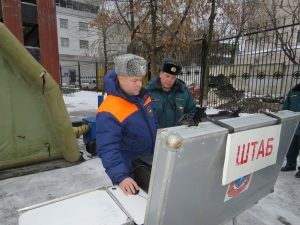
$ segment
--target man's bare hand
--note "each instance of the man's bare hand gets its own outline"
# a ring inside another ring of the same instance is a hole
[[[131,194],[135,194],[139,189],[138,185],[137,184],[131,177],[128,177],[124,179],[119,185],[119,186],[122,190],[125,195]]]

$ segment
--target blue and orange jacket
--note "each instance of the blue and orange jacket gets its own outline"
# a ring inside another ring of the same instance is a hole
[[[143,88],[139,96],[127,96],[120,88],[117,79],[117,75],[113,70],[104,76],[104,84],[105,90],[108,95],[97,110],[96,125],[96,145],[97,153],[101,160],[106,172],[114,184],[118,184],[127,177],[132,177],[133,172],[132,163],[133,160],[140,157],[152,155],[154,148],[157,128],[158,126],[153,111],[151,99]]]

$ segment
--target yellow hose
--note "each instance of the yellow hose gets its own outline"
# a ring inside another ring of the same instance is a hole
[[[88,124],[84,124],[78,127],[73,127],[73,128],[76,138],[79,138],[80,136],[85,134],[89,131],[90,127]]]

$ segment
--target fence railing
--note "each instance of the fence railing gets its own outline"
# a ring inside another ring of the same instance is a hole
[[[288,24],[275,29],[271,29],[267,28],[248,33],[244,33],[237,37],[237,36],[222,38],[213,41],[213,48],[211,60],[211,65],[209,65],[209,90],[207,102],[207,107],[212,107],[227,110],[241,110],[245,112],[255,112],[261,110],[270,110],[275,111],[279,110],[284,99],[288,91],[300,81],[300,28],[299,24]],[[184,54],[185,60],[182,79],[188,84],[192,85],[191,90],[197,100],[201,105],[203,93],[203,82],[201,77],[205,73],[202,69],[201,62],[195,63],[198,60],[192,60],[194,64],[190,64],[186,58],[191,58],[190,54]],[[205,54],[206,44],[205,39],[201,39],[198,44],[202,53],[198,55],[202,62]]]

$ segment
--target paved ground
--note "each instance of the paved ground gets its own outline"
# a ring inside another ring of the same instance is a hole
[[[29,206],[53,199],[85,190],[102,186],[111,186],[111,182],[106,175],[102,166],[100,159],[96,158],[90,158],[85,155],[86,161],[83,162],[77,165],[28,175],[2,180],[0,182],[0,225],[17,225],[18,214],[16,210]],[[84,146],[81,143],[81,150]]]
[[[18,209],[74,193],[84,190],[102,186],[111,186],[110,181],[106,175],[99,159],[95,158],[90,159],[85,156],[87,160],[77,165],[69,167],[23,176],[2,180],[0,182],[0,225],[17,225]],[[265,197],[255,205],[243,213],[238,218],[238,225],[298,225],[300,220],[300,197],[299,193],[300,187],[300,180],[294,178],[294,172],[280,173],[280,174],[275,186],[275,192]],[[226,225],[233,224],[228,222]]]
[[[262,199],[255,205],[241,214],[238,218],[238,224],[241,225],[299,225],[300,223],[300,180],[294,177],[294,172],[288,172],[282,173],[281,171],[275,185],[275,189],[274,193],[268,195]],[[229,223],[225,225],[233,224]]]

